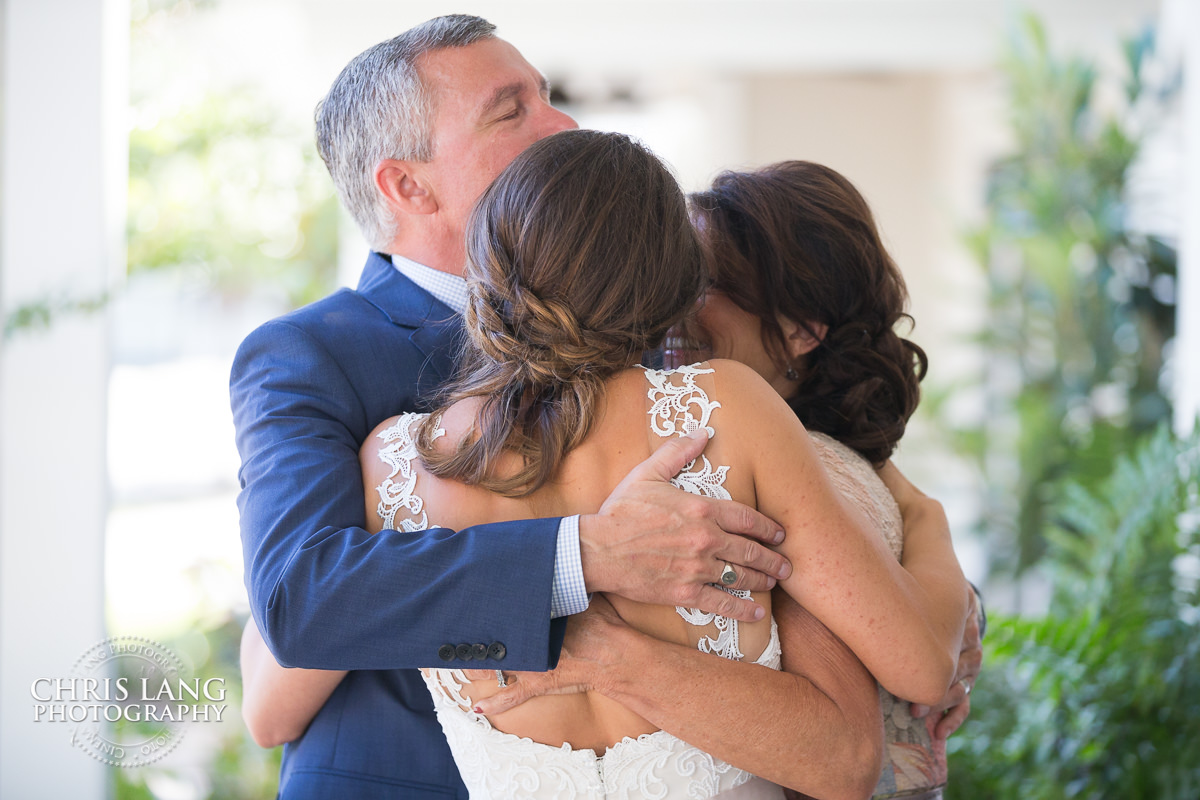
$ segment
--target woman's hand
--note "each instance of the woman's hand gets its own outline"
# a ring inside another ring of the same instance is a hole
[[[918,704],[911,704],[910,715],[915,718],[929,717],[928,721],[931,735],[936,742],[940,741],[944,752],[945,740],[959,728],[968,716],[970,709],[970,693],[977,681],[982,666],[981,629],[981,615],[978,595],[972,590],[968,617],[964,632],[955,681],[941,702],[932,707]]]
[[[902,515],[907,519],[908,515],[913,512],[918,504],[924,501],[936,503],[923,493],[902,474],[890,459],[875,471],[892,495],[900,509]]]
[[[620,657],[619,634],[628,627],[607,599],[599,593],[593,597],[587,610],[569,618],[564,642],[556,669],[546,672],[504,672],[508,685],[505,690],[478,701],[474,710],[485,715],[497,714],[511,709],[537,696],[570,694],[601,690],[599,683],[603,681],[606,667]],[[478,672],[480,677],[490,677],[495,671],[468,671],[467,676],[472,678],[472,672]]]

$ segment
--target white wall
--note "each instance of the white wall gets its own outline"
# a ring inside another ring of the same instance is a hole
[[[0,355],[0,785],[3,798],[103,798],[107,780],[102,765],[69,744],[70,723],[34,723],[30,686],[35,678],[65,676],[85,650],[103,639],[103,534],[106,505],[105,444],[108,358],[105,314],[59,320],[49,332],[30,332],[3,343]],[[95,297],[122,266],[123,199],[127,147],[121,113],[126,107],[128,6],[115,0],[8,0],[4,1],[2,167],[0,242],[0,295],[5,311],[43,297]]]

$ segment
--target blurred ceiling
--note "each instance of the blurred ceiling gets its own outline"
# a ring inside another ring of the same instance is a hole
[[[1132,35],[1157,19],[1160,0],[943,0],[569,0],[478,0],[474,2],[374,0],[298,0],[287,5],[302,10],[332,49],[347,57],[434,15],[465,12],[483,15],[498,25],[500,35],[516,44],[532,62],[548,73],[600,72],[616,76],[652,70],[699,70],[709,73],[820,71],[854,72],[917,71],[982,68],[992,62],[1005,33],[1025,9],[1042,17],[1056,47],[1084,53],[1113,48],[1114,33]]]

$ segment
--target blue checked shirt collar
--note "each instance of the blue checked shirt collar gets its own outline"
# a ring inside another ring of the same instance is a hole
[[[460,314],[465,312],[467,300],[467,285],[464,278],[434,269],[397,254],[390,256],[393,265],[397,270],[451,309]]]

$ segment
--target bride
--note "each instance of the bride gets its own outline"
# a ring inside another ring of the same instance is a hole
[[[867,669],[897,696],[930,703],[940,700],[953,677],[959,632],[948,632],[928,620],[962,615],[929,608],[929,595],[899,566],[880,538],[830,484],[802,425],[780,396],[754,371],[736,362],[718,360],[665,371],[643,370],[638,360],[692,309],[703,291],[701,245],[689,221],[683,195],[666,168],[646,149],[620,134],[568,130],[534,144],[498,177],[477,204],[468,233],[468,346],[460,372],[435,414],[405,414],[382,423],[360,453],[371,529],[460,528],[482,522],[594,512],[623,477],[669,437],[709,436],[705,452],[675,477],[674,484],[694,494],[738,499],[780,522],[789,534],[779,548],[795,568],[781,586],[854,652],[844,654],[846,671]],[[597,692],[535,698],[509,711],[484,717],[475,706],[506,683],[505,673],[438,669],[433,665],[422,673],[471,798],[555,797],[782,798],[781,789],[678,739]],[[691,609],[644,605],[614,596],[606,599],[628,624],[657,638],[778,671],[781,651],[768,593],[752,595],[769,613],[757,623],[743,623]],[[281,698],[273,713],[312,713],[332,691],[344,673],[281,669],[272,663],[254,689]],[[812,714],[858,715],[857,723],[827,729],[832,738],[879,726],[873,683],[847,681],[817,697]],[[878,749],[857,748],[864,756],[842,766],[849,795],[868,795],[880,768]],[[829,787],[806,785],[802,776],[791,788],[818,795]],[[734,583],[728,564],[711,581]],[[464,616],[482,599],[465,597]]]

